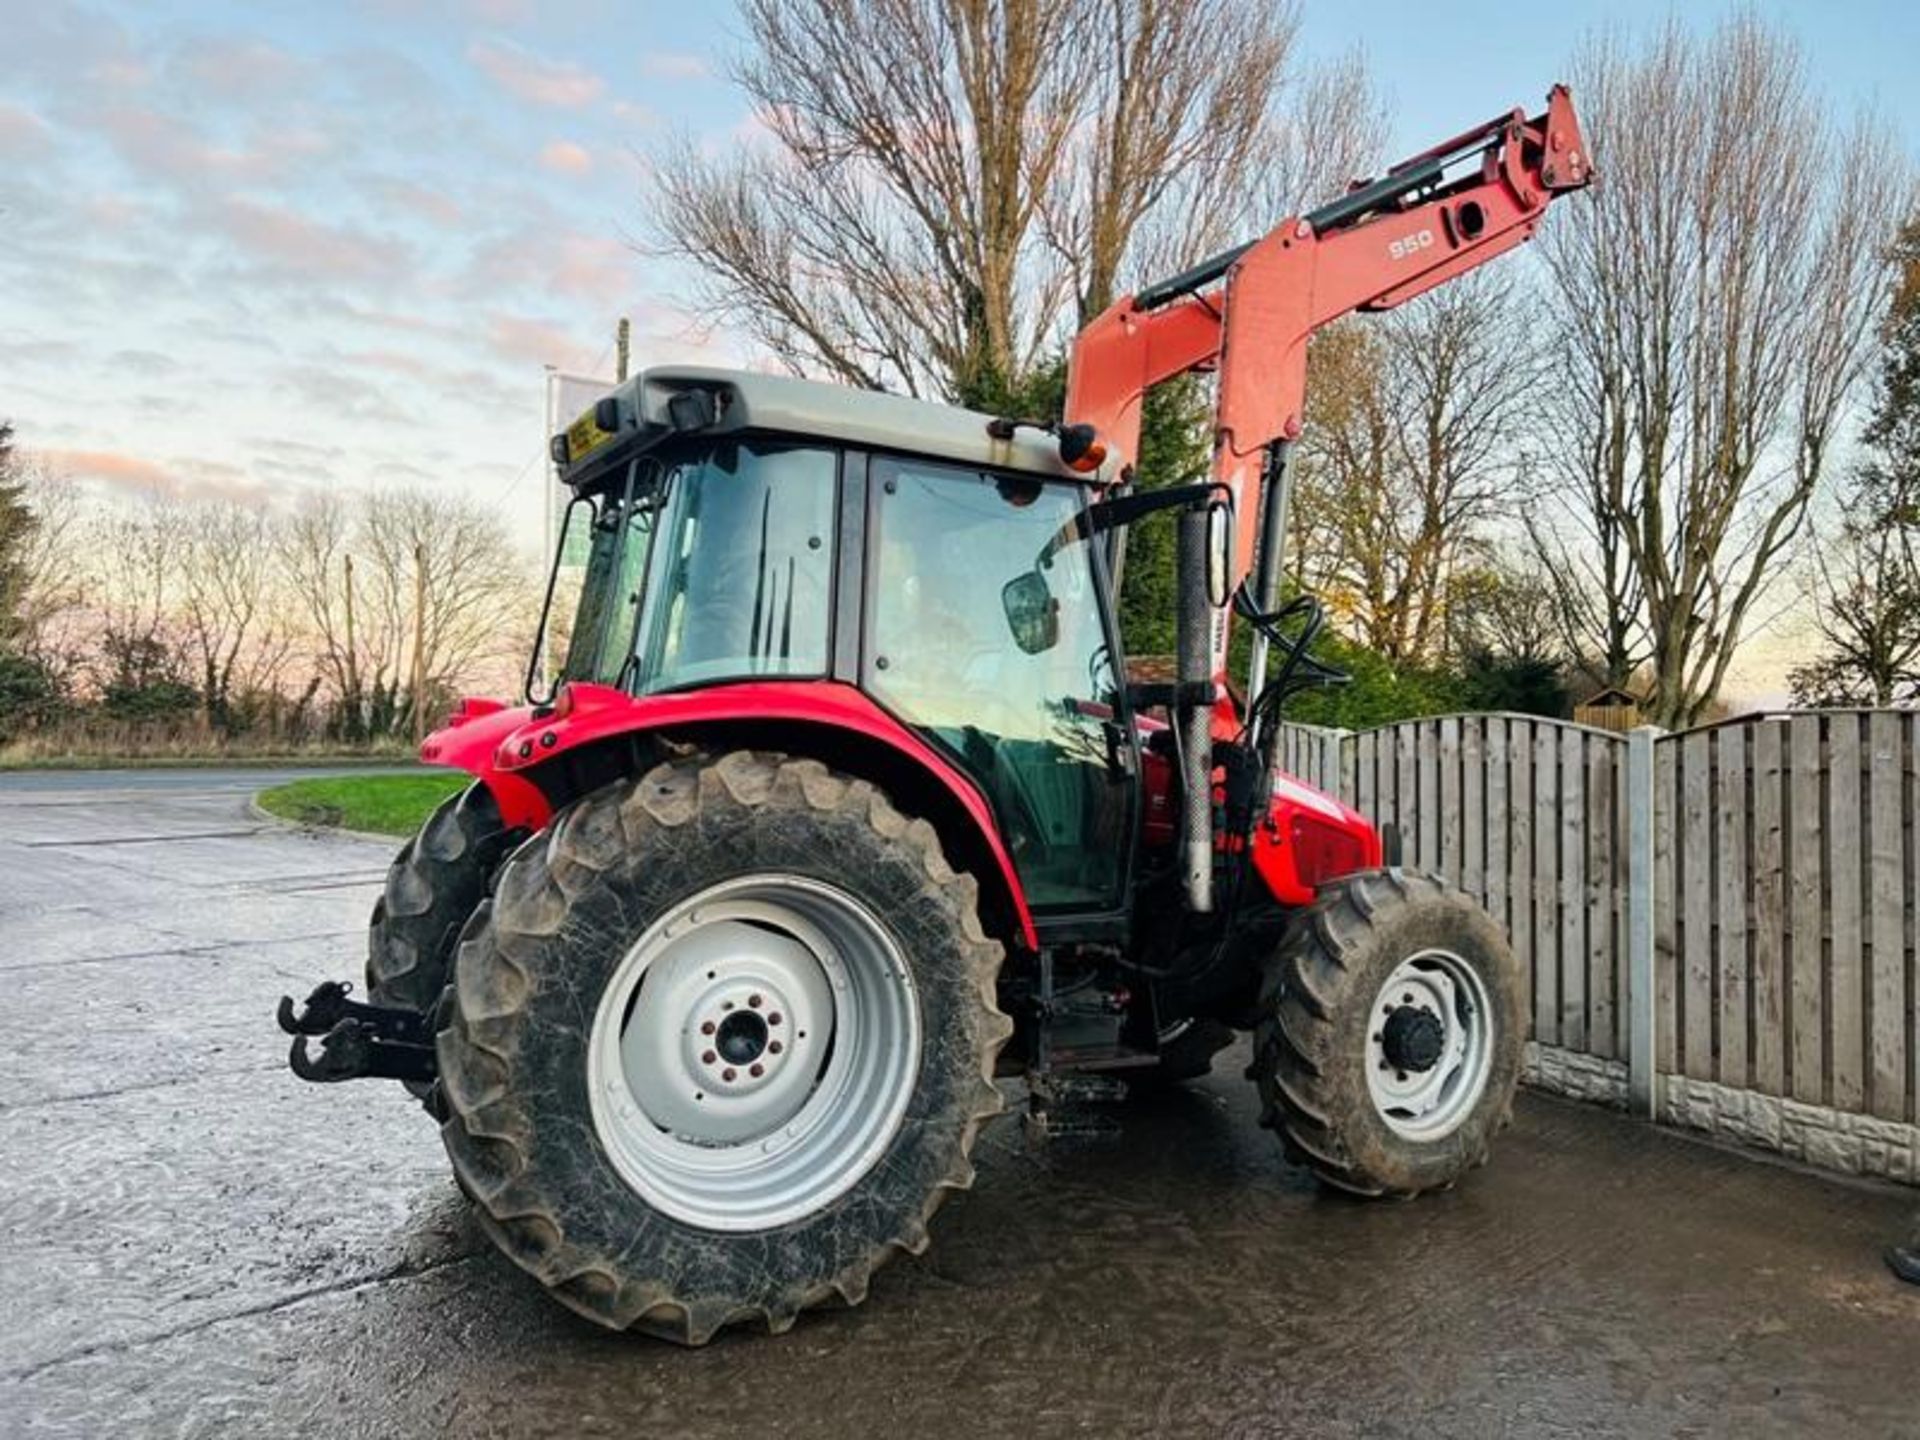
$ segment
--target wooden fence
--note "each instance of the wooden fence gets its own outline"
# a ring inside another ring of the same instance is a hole
[[[1527,978],[1533,1039],[1545,1048],[1627,1066],[1636,1104],[1658,1113],[1663,1094],[1757,1096],[1908,1127],[1920,1125],[1920,962],[1916,958],[1916,897],[1920,895],[1920,714],[1839,711],[1748,717],[1670,736],[1644,727],[1627,736],[1530,716],[1470,715],[1414,720],[1358,734],[1291,726],[1282,739],[1285,767],[1401,832],[1404,862],[1442,874],[1480,900],[1506,927]],[[1890,1140],[1913,1147],[1889,1172],[1920,1181],[1920,1130]]]

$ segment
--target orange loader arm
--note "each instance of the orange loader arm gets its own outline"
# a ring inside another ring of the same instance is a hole
[[[1530,239],[1552,198],[1588,186],[1594,175],[1569,92],[1556,84],[1540,116],[1517,109],[1395,166],[1316,211],[1283,222],[1268,234],[1116,302],[1084,328],[1072,345],[1065,419],[1089,426],[1127,460],[1137,455],[1142,401],[1150,387],[1184,373],[1219,369],[1212,477],[1228,489],[1239,517],[1232,580],[1237,585],[1261,567],[1251,594],[1262,610],[1275,604],[1286,520],[1285,452],[1301,430],[1305,400],[1307,342],[1316,330],[1353,311],[1386,311],[1465,273]],[[1214,626],[1214,673],[1225,663],[1225,610]]]

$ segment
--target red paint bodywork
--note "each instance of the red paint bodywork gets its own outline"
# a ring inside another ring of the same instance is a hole
[[[1126,295],[1089,323],[1072,342],[1065,414],[1068,423],[1089,424],[1126,462],[1137,458],[1143,398],[1154,385],[1189,372],[1218,369],[1213,479],[1228,488],[1238,517],[1232,583],[1250,574],[1259,540],[1257,523],[1266,446],[1298,437],[1305,414],[1307,343],[1314,332],[1351,311],[1386,311],[1459,276],[1530,239],[1551,200],[1591,183],[1592,169],[1569,92],[1555,85],[1543,114],[1530,118],[1519,108],[1394,167],[1396,173],[1486,142],[1479,174],[1450,183],[1430,198],[1384,208],[1321,234],[1303,219],[1287,219],[1240,255],[1217,287],[1144,309]],[[1214,637],[1216,667],[1225,659],[1225,626]]]
[[[1003,877],[1022,939],[1029,948],[1037,948],[1037,936],[1024,891],[987,802],[971,782],[934,749],[853,686],[828,681],[748,682],[640,698],[613,687],[577,682],[564,686],[554,706],[542,714],[530,706],[507,708],[494,701],[468,700],[422,745],[421,758],[427,763],[465,770],[488,785],[509,825],[538,830],[551,819],[551,805],[533,778],[543,764],[597,742],[624,735],[672,731],[728,721],[782,722],[830,727],[888,747],[917,764],[955,800],[978,828],[980,839]]]
[[[1382,840],[1375,826],[1355,809],[1289,775],[1276,775],[1267,815],[1255,826],[1252,843],[1253,867],[1276,901],[1286,906],[1311,904],[1318,886],[1343,874],[1379,866],[1383,860]]]

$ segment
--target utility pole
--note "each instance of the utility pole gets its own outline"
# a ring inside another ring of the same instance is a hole
[[[629,372],[630,324],[628,317],[623,316],[618,319],[616,335],[616,382],[623,382],[627,380]]]
[[[415,543],[414,555],[416,569],[415,584],[415,614],[412,681],[413,695],[414,742],[417,748],[423,743],[426,734],[425,655],[426,582],[426,551],[423,543]]]
[[[360,738],[360,701],[354,629],[354,569],[352,557],[348,555],[344,559],[345,593],[345,622],[346,640],[345,671],[346,693],[342,698],[346,711],[346,737],[350,741]]]

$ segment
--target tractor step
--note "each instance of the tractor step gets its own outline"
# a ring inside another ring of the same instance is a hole
[[[281,998],[276,1016],[281,1029],[293,1037],[287,1063],[298,1077],[319,1084],[361,1078],[382,1078],[426,1082],[437,1077],[437,1057],[427,1016],[411,1009],[373,1005],[349,1000],[350,984],[330,980],[319,985],[298,1009],[290,996]],[[314,1036],[321,1040],[317,1052],[309,1052],[308,1040]]]

